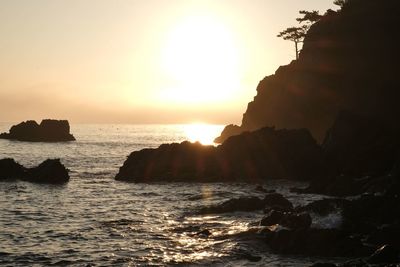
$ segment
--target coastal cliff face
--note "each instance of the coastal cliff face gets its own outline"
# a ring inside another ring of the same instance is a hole
[[[242,120],[241,131],[253,130],[267,126],[274,126],[278,128],[307,128],[318,141],[322,142],[327,130],[332,124],[340,110],[346,110],[370,117],[374,117],[389,124],[395,124],[399,121],[400,107],[398,100],[400,95],[398,78],[399,74],[399,51],[395,33],[400,22],[400,2],[395,0],[349,0],[342,10],[336,12],[330,11],[311,27],[304,41],[304,45],[298,60],[293,61],[288,65],[279,67],[275,74],[264,78],[257,87],[257,94],[253,101],[249,103]],[[233,133],[237,135],[238,129],[234,131],[225,131],[217,141],[222,142]]]

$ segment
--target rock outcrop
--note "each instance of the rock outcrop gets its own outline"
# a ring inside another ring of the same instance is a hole
[[[325,160],[329,163],[330,170],[326,176],[312,181],[309,187],[303,190],[300,189],[296,192],[303,193],[316,193],[335,196],[345,196],[356,195],[364,193],[385,193],[390,191],[395,194],[400,192],[400,180],[398,174],[398,158],[400,154],[400,133],[397,129],[374,118],[368,118],[364,116],[345,111],[340,113],[333,125],[328,131],[324,141],[322,145],[322,149]]]
[[[398,46],[393,33],[397,31],[397,26],[400,22],[400,2],[395,0],[349,0],[341,11],[335,12],[329,12],[311,27],[304,41],[304,45],[298,60],[292,61],[289,65],[280,67],[275,74],[264,78],[257,87],[257,94],[253,101],[249,103],[242,120],[241,131],[248,131],[267,126],[274,126],[278,128],[307,128],[318,141],[322,141],[326,131],[332,124],[336,116],[340,110],[349,110],[353,112],[376,118],[399,127],[400,106],[398,102],[400,95],[398,78],[398,64],[400,60]],[[218,140],[222,142],[228,138],[233,132],[227,129]],[[236,127],[233,134],[237,134],[238,129]]]
[[[10,181],[21,180],[35,183],[54,184],[63,184],[69,182],[69,176],[68,171],[59,159],[50,159],[46,160],[40,164],[36,167],[30,168],[26,168],[16,162],[12,159],[7,158],[5,159],[0,159],[0,181]]]
[[[8,139],[21,141],[36,142],[56,142],[73,141],[75,140],[74,136],[70,132],[70,128],[68,120],[55,120],[45,119],[38,125],[36,121],[30,120],[11,127],[9,133],[4,133],[0,134],[0,138],[4,139]]]
[[[234,181],[257,182],[268,179],[277,178],[308,180],[318,177],[325,171],[326,167],[322,157],[321,149],[308,131],[304,129],[296,130],[276,130],[272,128],[264,128],[257,131],[244,133],[240,135],[231,137],[218,147],[204,146],[198,143],[184,142],[180,144],[164,144],[156,149],[147,149],[133,152],[124,163],[116,177],[117,180],[140,182],[165,181],[204,182],[223,181]]]

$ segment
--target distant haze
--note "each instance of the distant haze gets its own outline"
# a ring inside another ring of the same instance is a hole
[[[264,76],[272,74],[279,65],[287,64],[295,58],[293,43],[276,38],[277,33],[287,27],[297,25],[296,19],[299,10],[319,10],[323,13],[330,8],[335,8],[330,0],[125,0],[1,0],[0,7],[0,120],[5,122],[47,118],[69,119],[72,123],[184,123],[195,122],[222,123],[239,122],[248,102],[254,97],[257,84]]]

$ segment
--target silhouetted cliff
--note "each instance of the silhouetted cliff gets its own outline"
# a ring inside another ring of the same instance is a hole
[[[340,110],[347,110],[375,118],[390,124],[398,124],[400,112],[399,98],[400,94],[398,78],[399,74],[399,51],[396,33],[400,24],[400,2],[396,0],[349,0],[345,7],[340,11],[336,12],[330,11],[311,27],[305,39],[303,49],[298,60],[292,61],[289,65],[278,68],[275,74],[264,78],[257,87],[257,94],[253,101],[249,103],[242,120],[241,131],[252,130],[267,126],[274,126],[278,128],[308,128],[317,140],[321,141]],[[229,135],[231,131],[225,131],[225,135],[217,140],[222,143]]]

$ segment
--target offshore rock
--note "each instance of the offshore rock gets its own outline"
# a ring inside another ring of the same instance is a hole
[[[4,180],[13,181],[18,180],[22,180],[35,183],[56,184],[63,184],[69,182],[69,175],[68,171],[59,159],[49,159],[43,162],[36,167],[30,168],[26,168],[13,160],[15,159],[0,159],[0,181]]]
[[[65,167],[60,161],[59,159],[47,159],[36,167],[28,169],[25,180],[36,183],[57,184],[61,184],[69,182],[69,176],[68,171]]]
[[[0,134],[0,138],[13,140],[33,142],[57,142],[72,141],[76,140],[72,134],[70,134],[70,128],[68,120],[55,120],[45,119],[39,124],[35,121],[31,120],[15,125],[11,127],[9,133],[4,133]]]
[[[4,158],[6,159],[0,159],[0,181],[3,180],[13,180],[23,178],[25,174],[25,168],[14,160],[15,159],[8,158]]]
[[[204,146],[198,143],[183,142],[179,144],[164,144],[155,149],[146,149],[131,153],[120,169],[116,177],[117,180],[137,182],[170,181],[199,182],[229,181],[259,182],[268,179],[280,178],[304,180],[309,180],[320,176],[326,171],[326,165],[323,159],[321,149],[308,131],[304,129],[294,130],[277,130],[268,127],[252,132],[247,132],[231,137],[218,147]]]

